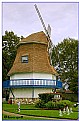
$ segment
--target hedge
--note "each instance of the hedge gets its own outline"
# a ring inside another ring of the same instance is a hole
[[[55,102],[51,101],[48,101],[46,104],[44,101],[40,100],[38,102],[37,101],[35,105],[37,108],[41,108],[52,109],[64,109],[62,108],[69,106],[67,107],[71,107],[72,106],[72,102],[68,100],[63,100]]]
[[[49,93],[51,94],[49,94],[45,93],[43,94],[39,94],[39,99],[43,100],[46,104],[48,101],[52,101],[52,99],[54,96],[54,94]]]
[[[62,93],[62,99],[65,100],[69,100],[74,102],[78,102],[78,95],[73,93],[74,94],[70,93]]]
[[[78,102],[78,95],[73,93],[60,93],[62,98],[62,100],[69,100],[74,102]],[[52,97],[53,99],[55,94],[51,93],[48,94],[46,93],[42,94],[39,94],[39,99],[43,100],[46,104],[48,101],[52,101]]]

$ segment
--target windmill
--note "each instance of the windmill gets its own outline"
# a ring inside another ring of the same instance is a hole
[[[45,31],[46,37],[47,35],[48,43],[48,51],[50,58],[50,63],[52,66],[52,57],[51,59],[52,55],[52,49],[53,45],[51,39],[50,40],[51,32],[51,28],[49,24],[48,23],[48,27],[47,29],[43,20],[39,10],[36,4],[34,5],[39,17]]]

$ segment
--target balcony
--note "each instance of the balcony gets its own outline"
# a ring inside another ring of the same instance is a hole
[[[38,87],[43,88],[62,88],[62,82],[57,80],[45,79],[16,79],[14,80],[7,80],[3,82],[3,88],[20,88],[24,87],[25,88],[31,87],[40,88]]]

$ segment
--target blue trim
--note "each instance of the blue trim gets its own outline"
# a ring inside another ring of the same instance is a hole
[[[46,79],[16,79],[12,80],[7,80],[3,82],[3,88],[62,88],[62,82],[57,80]],[[18,84],[20,85],[16,84],[12,84],[11,86],[10,82],[19,81],[21,80],[26,80],[32,82],[32,80],[33,80],[33,83],[27,84],[23,85],[25,84]],[[34,84],[34,82],[35,80],[39,80],[40,83],[40,80],[42,80],[48,82],[55,82],[56,80],[56,85],[54,84],[38,84],[40,85]]]
[[[62,88],[62,82],[57,80],[56,81],[56,86],[60,88]]]
[[[9,88],[58,88],[60,87],[49,85],[33,85],[35,86],[31,85],[15,85],[17,86],[12,86]],[[5,86],[4,88],[6,88]]]
[[[7,81],[3,81],[2,85],[4,89],[5,88],[10,88],[10,80],[5,80]]]

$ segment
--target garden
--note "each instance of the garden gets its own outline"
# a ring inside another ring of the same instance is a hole
[[[42,119],[53,118],[61,119],[59,118],[66,119],[78,119],[78,107],[72,107],[72,111],[74,112],[69,115],[68,116],[66,112],[66,114],[62,114],[62,116],[59,116],[59,110],[55,110],[49,109],[49,110],[38,108],[36,108],[34,104],[23,104],[22,103],[20,112],[18,112],[18,108],[17,104],[3,104],[3,110],[4,110],[8,112],[12,112],[18,114],[16,113],[21,114],[28,116],[33,116],[37,117],[38,120],[38,117],[42,117]],[[3,118],[4,120],[4,115]]]
[[[9,114],[7,117],[7,115],[3,114],[3,119],[8,119],[8,116],[9,116],[9,119],[13,118],[14,119],[21,119],[36,120],[34,119],[38,120],[41,119],[39,120],[44,120],[51,119],[49,120],[56,119],[72,119],[77,120],[78,118],[78,106],[73,107],[75,106],[73,105],[77,102],[72,102],[68,100],[62,100],[56,101],[58,100],[52,100],[52,97],[50,96],[44,97],[46,96],[40,96],[40,99],[38,101],[37,100],[35,104],[21,104],[20,107],[20,112],[18,112],[18,105],[16,104],[11,104],[3,103],[3,110],[9,112],[9,113],[13,113],[23,115],[23,117],[18,117],[20,118],[14,117],[12,116],[11,118]]]

